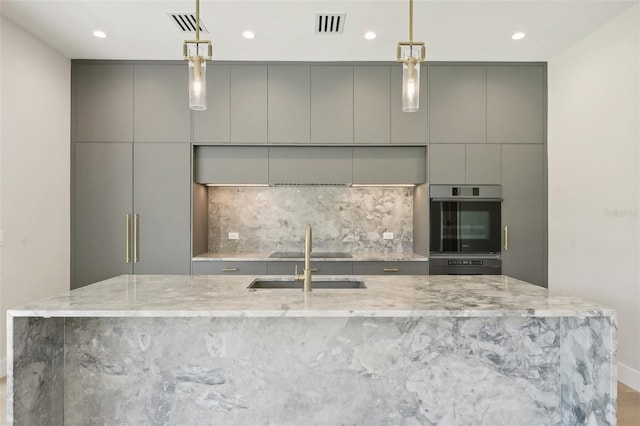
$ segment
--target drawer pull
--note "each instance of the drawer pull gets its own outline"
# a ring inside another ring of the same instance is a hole
[[[224,272],[235,272],[239,270],[238,268],[222,268],[221,271]]]
[[[383,272],[398,272],[401,270],[398,268],[383,268]]]
[[[316,272],[320,271],[316,268],[311,268],[311,270],[310,268],[311,272]]]

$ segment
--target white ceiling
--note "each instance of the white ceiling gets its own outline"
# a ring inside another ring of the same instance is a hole
[[[284,1],[264,0],[244,1],[200,0],[201,18],[210,33],[200,35],[213,41],[214,60],[301,61],[395,61],[396,42],[408,40],[409,0],[370,1],[366,0],[332,1],[292,0]],[[498,1],[414,0],[414,41],[426,41],[428,61],[545,61],[637,1],[605,0],[580,1],[576,0]],[[194,37],[194,33],[181,33],[169,17],[168,12],[195,12],[195,0],[0,0],[1,13],[73,59],[129,59],[182,60],[182,40]],[[316,13],[347,13],[343,35],[314,35],[314,17]],[[94,29],[101,29],[109,35],[105,40],[91,36]],[[521,30],[528,35],[521,41],[512,41],[511,34]],[[248,28],[256,33],[256,39],[246,40],[240,36]],[[379,36],[371,41],[363,39],[363,33],[374,30]]]

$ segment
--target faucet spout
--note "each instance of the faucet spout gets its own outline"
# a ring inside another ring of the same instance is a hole
[[[295,266],[294,275],[294,281],[304,281],[303,288],[304,292],[312,292],[312,271],[310,263],[311,254],[312,250],[312,229],[310,224],[307,224],[305,230],[305,238],[304,261],[304,272],[302,276],[298,274],[297,265]]]
[[[312,249],[312,229],[310,224],[307,224],[305,230],[305,245],[304,278],[304,285],[303,292],[312,292],[312,276],[311,271],[310,260]]]

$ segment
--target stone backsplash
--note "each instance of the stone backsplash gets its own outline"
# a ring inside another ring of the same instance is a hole
[[[308,222],[313,228],[313,251],[343,251],[357,253],[399,253],[412,251],[413,231],[413,188],[368,188],[306,186],[302,187],[208,187],[208,215],[209,225],[208,246],[209,252],[240,253],[286,251],[303,251],[305,226]],[[239,232],[239,240],[228,239],[228,232]],[[383,232],[393,232],[393,239],[383,240]]]

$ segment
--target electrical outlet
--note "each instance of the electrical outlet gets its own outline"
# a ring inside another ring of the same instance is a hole
[[[393,232],[383,232],[383,239],[388,240],[394,239],[393,238]]]
[[[239,238],[239,233],[237,232],[229,232],[228,235],[228,239],[231,240],[238,240]]]

